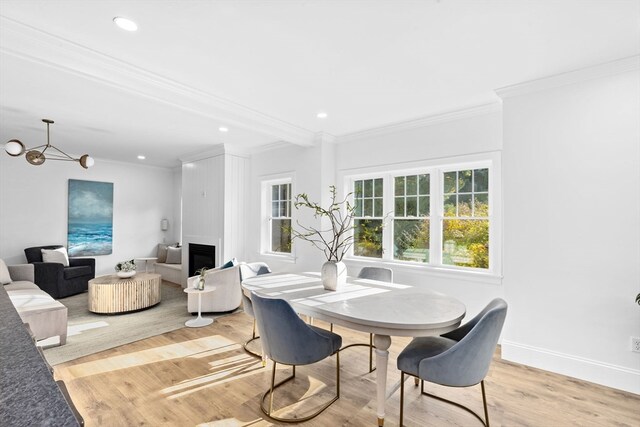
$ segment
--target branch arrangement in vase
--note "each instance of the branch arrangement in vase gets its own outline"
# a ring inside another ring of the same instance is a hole
[[[350,193],[341,201],[337,200],[337,191],[335,186],[331,184],[330,189],[331,198],[330,205],[326,208],[322,207],[319,203],[310,201],[306,192],[296,195],[294,205],[296,209],[307,208],[313,210],[315,218],[328,218],[331,227],[326,229],[305,226],[296,221],[299,228],[290,230],[293,239],[297,238],[308,242],[323,252],[328,261],[340,262],[353,244],[354,240],[354,229],[353,220],[355,213],[355,208],[349,201]]]

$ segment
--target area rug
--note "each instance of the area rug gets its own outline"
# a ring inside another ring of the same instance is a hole
[[[181,287],[162,282],[162,299],[160,304],[146,310],[125,314],[105,315],[88,312],[88,294],[84,293],[58,300],[68,308],[68,329],[67,344],[57,347],[58,337],[37,342],[44,348],[44,354],[47,360],[52,366],[122,345],[185,327],[185,321],[194,317],[187,312],[187,296]],[[220,317],[207,314],[206,317]]]

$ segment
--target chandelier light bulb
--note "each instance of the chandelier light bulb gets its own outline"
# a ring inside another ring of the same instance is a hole
[[[15,157],[20,155],[24,153],[25,149],[24,145],[18,140],[16,139],[12,139],[5,144],[5,151],[10,155]]]
[[[85,154],[86,155],[81,156],[79,160],[80,164],[83,168],[87,169],[91,167],[95,164],[95,160],[91,157],[89,155]]]

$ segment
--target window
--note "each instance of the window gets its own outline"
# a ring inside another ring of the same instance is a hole
[[[489,265],[489,173],[488,168],[483,169],[463,170],[444,172],[443,189],[443,205],[442,264],[487,269]]]
[[[499,176],[499,158],[497,154],[484,156],[484,160],[439,166],[435,165],[383,173],[372,173],[364,177],[351,177],[346,180],[353,193],[355,211],[353,256],[359,257],[376,258],[382,261],[432,266],[450,269],[464,269],[483,270],[495,273],[499,271],[499,259],[492,259],[492,254],[500,253],[493,247],[500,241],[495,223],[500,217],[494,215],[497,191],[491,182]]]
[[[406,261],[429,262],[430,230],[430,174],[425,174],[416,175],[398,176],[394,177],[394,203],[393,226],[393,255],[394,259]]]
[[[354,182],[354,204],[355,208],[354,229],[354,254],[358,256],[373,257],[381,258],[383,251],[382,242],[383,208],[383,178],[370,179],[358,180]]]
[[[270,211],[270,215],[269,219],[270,225],[270,252],[291,253],[291,182],[285,183],[271,184]]]

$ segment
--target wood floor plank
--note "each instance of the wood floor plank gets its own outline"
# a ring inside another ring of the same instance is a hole
[[[279,425],[266,418],[259,409],[260,400],[270,381],[271,365],[263,368],[259,360],[246,354],[239,345],[251,335],[252,319],[242,312],[217,319],[212,325],[202,328],[184,328],[55,366],[56,378],[64,380],[71,396],[88,426],[249,426],[256,427]],[[491,426],[593,426],[640,427],[640,396],[501,360],[498,350],[486,381]],[[376,398],[375,373],[368,373],[368,348],[355,346],[341,353],[341,398],[318,417],[305,423],[304,426],[374,426],[376,418],[375,403]],[[318,405],[335,391],[335,356],[313,365],[299,368],[294,383],[276,395],[276,406],[310,410],[309,406]],[[405,426],[474,426],[480,424],[473,417],[454,407],[421,395],[411,379],[405,383]],[[482,413],[480,387],[460,389],[426,384],[425,390],[466,405]],[[400,376],[395,367],[395,357],[410,340],[394,337],[390,352],[388,385],[399,381]],[[386,426],[397,426],[399,412],[399,390],[387,402]],[[335,331],[343,336],[345,344],[368,341],[368,335],[336,326]],[[283,366],[277,374],[280,379],[291,371]],[[303,397],[303,405],[289,405]],[[316,321],[316,326],[327,327],[322,322]]]

